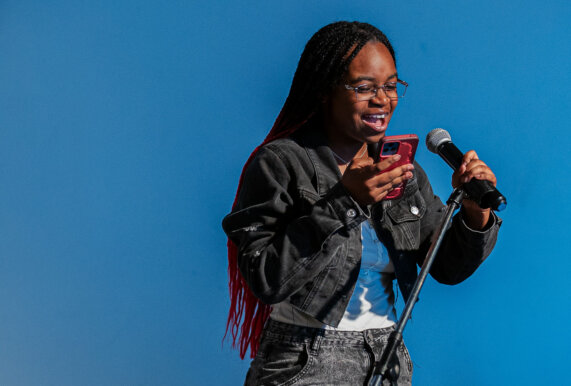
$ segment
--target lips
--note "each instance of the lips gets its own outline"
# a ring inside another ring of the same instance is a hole
[[[385,130],[387,126],[387,123],[386,118],[388,114],[386,113],[382,113],[378,114],[366,114],[362,116],[362,119],[365,124],[370,127],[376,131],[381,132]]]

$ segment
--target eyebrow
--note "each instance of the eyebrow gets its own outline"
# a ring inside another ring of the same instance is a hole
[[[362,81],[372,81],[372,82],[376,81],[376,78],[368,76],[361,76],[353,80],[350,80],[350,83],[356,83]],[[387,78],[387,80],[394,78],[398,78],[398,73],[394,73]]]

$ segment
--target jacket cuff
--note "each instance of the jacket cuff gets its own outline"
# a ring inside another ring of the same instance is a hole
[[[488,222],[484,228],[480,230],[473,229],[468,226],[464,220],[462,210],[460,210],[458,216],[464,232],[471,237],[467,239],[475,240],[479,245],[489,239],[492,235],[496,233],[501,225],[502,221],[496,214],[494,211],[491,211],[490,218]]]

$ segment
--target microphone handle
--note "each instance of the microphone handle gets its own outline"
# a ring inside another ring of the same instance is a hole
[[[479,180],[473,179],[463,185],[464,191],[467,193],[468,197],[477,203],[482,209],[490,208],[496,211],[500,211],[506,208],[507,202],[504,196],[494,187],[492,183],[486,180]],[[438,153],[453,170],[458,170],[460,167],[462,162],[463,156],[462,152],[449,140],[438,147]]]
[[[494,187],[492,183],[486,180],[481,180],[473,179],[462,185],[469,198],[473,200],[483,209],[490,208],[496,211],[499,211],[505,209],[506,201],[502,194]]]
[[[447,141],[438,147],[438,151],[437,152],[454,171],[458,170],[462,164],[463,154],[451,141]]]

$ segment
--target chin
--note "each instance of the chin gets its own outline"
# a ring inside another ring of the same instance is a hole
[[[386,136],[386,131],[382,131],[373,135],[370,135],[366,137],[366,142],[369,143],[378,143],[383,138]]]

